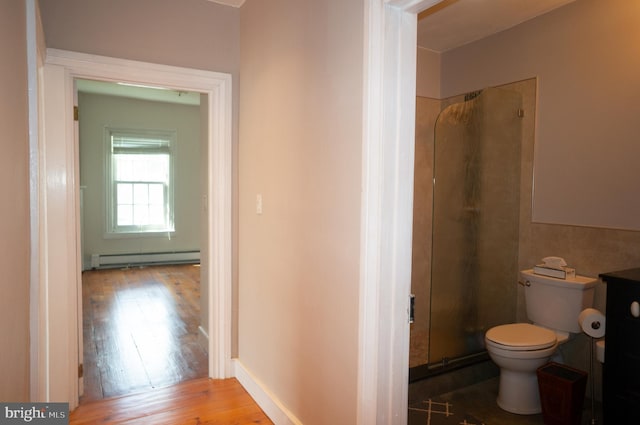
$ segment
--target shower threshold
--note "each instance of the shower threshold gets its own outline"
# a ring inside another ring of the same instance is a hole
[[[472,354],[451,359],[449,358],[445,358],[438,362],[416,366],[409,369],[409,383],[410,383],[447,373],[484,362],[489,361],[490,359],[487,351],[483,351],[481,352]]]

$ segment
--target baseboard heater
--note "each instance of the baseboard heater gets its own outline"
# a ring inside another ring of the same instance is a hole
[[[200,262],[200,251],[187,251],[185,252],[153,253],[114,254],[110,255],[92,254],[90,268],[94,269],[101,268],[119,267],[136,265],[137,266],[144,265],[167,264],[196,263]]]

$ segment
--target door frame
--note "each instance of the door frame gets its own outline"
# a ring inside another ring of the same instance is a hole
[[[417,33],[417,13],[444,0],[367,0],[365,4],[364,27],[364,69],[362,179],[360,262],[360,295],[358,369],[358,395],[357,424],[407,424],[409,351],[409,297],[411,290],[411,271],[414,163]]]
[[[74,96],[74,80],[78,78],[158,86],[184,91],[199,92],[207,95],[206,113],[208,128],[206,188],[201,203],[206,217],[203,232],[207,235],[202,257],[207,263],[208,306],[209,377],[214,378],[231,377],[232,275],[232,83],[230,74],[133,61],[54,49],[47,49],[43,73],[43,96],[42,109],[43,129],[39,168],[42,212],[41,217],[41,232],[40,285],[42,289],[40,299],[40,363],[38,384],[47,400],[69,401],[71,410],[78,406],[80,386],[78,373],[82,326],[80,241],[79,216],[79,147],[74,138],[73,100]]]

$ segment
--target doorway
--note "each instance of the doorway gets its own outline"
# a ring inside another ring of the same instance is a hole
[[[208,365],[209,377],[220,378],[231,376],[231,112],[231,75],[225,74],[138,62],[49,49],[43,70],[43,160],[40,164],[40,173],[47,182],[43,187],[44,214],[41,224],[43,234],[47,236],[42,247],[42,261],[43,301],[40,309],[42,333],[47,339],[40,344],[49,347],[42,362],[43,367],[38,380],[51,398],[69,400],[71,410],[77,406],[82,385],[78,372],[82,363],[81,294],[81,278],[79,212],[79,178],[78,147],[74,140],[73,109],[73,81],[77,78],[107,81],[121,81],[202,93],[207,96],[201,111],[203,119],[209,129],[202,158],[208,165],[201,197],[201,208],[204,219],[202,233],[207,236],[201,251],[203,268],[202,297],[208,307],[205,333],[208,339],[209,357]]]
[[[80,218],[82,278],[83,380],[81,403],[140,392],[208,376],[208,349],[202,329],[206,329],[207,306],[200,301],[200,277],[200,246],[206,244],[206,234],[201,231],[200,187],[205,185],[206,165],[199,152],[206,141],[206,123],[201,125],[200,94],[155,87],[77,79],[78,134],[80,181]]]

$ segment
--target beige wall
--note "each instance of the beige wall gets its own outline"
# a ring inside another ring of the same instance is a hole
[[[3,57],[0,63],[0,127],[3,132],[0,142],[2,153],[0,157],[0,193],[2,197],[0,204],[0,268],[3,276],[0,280],[0,364],[0,401],[7,402],[27,401],[29,397],[29,219],[29,153],[28,126],[25,4],[24,0],[1,0],[0,5],[0,51]]]
[[[640,145],[636,144],[638,107],[635,96],[640,90],[640,2],[623,0],[579,0],[505,32],[442,54],[442,97],[536,76],[539,80],[538,115],[535,158],[534,220],[540,222],[640,230],[640,202],[636,182],[640,180],[640,170],[635,161],[640,155]]]
[[[46,37],[47,47],[120,58],[222,72],[237,73],[239,54],[239,10],[204,0],[138,0],[134,1],[124,0],[93,1],[77,0],[39,0]]]
[[[239,359],[303,424],[355,424],[357,403],[359,256],[362,121],[363,3],[343,0],[298,1],[248,1],[241,9],[241,64],[240,189],[240,306]],[[262,194],[263,214],[256,214],[256,194]]]
[[[195,251],[199,250],[201,239],[200,226],[200,114],[198,106],[182,105],[160,102],[154,102],[94,94],[80,93],[78,99],[80,112],[80,184],[83,188],[83,262],[88,265],[92,254],[120,254],[137,253]],[[104,237],[106,229],[105,182],[105,127],[139,130],[164,130],[177,132],[174,168],[174,207],[176,232],[170,236],[109,238]]]

